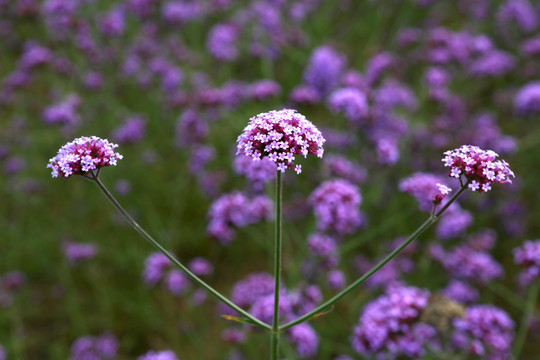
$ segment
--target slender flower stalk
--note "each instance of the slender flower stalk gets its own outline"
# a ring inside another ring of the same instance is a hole
[[[278,170],[276,181],[276,213],[275,236],[275,252],[274,275],[275,279],[274,296],[274,307],[271,338],[271,360],[277,360],[279,357],[279,337],[280,333],[279,324],[279,304],[280,290],[281,268],[281,256],[282,224],[282,173]]]
[[[351,284],[339,293],[313,310],[298,318],[280,327],[281,331],[285,330],[306,321],[320,313],[335,303],[365,281],[391,260],[403,250],[408,245],[414,240],[418,238],[423,232],[438,220],[438,219],[448,208],[467,188],[468,184],[464,184],[460,188],[438,211],[433,214],[398,247],[366,273]]]
[[[525,308],[523,312],[519,330],[516,337],[514,344],[514,349],[513,354],[515,359],[519,359],[521,354],[522,349],[526,339],[529,327],[529,323],[530,317],[534,311],[534,309],[538,296],[540,289],[540,282],[536,282],[530,287],[525,305]]]
[[[194,274],[162,246],[154,239],[128,214],[108,190],[95,173],[91,171],[89,173],[92,179],[98,186],[107,198],[130,225],[135,230],[145,238],[154,248],[162,253],[177,267],[196,283],[198,284],[220,300],[246,318],[252,323],[268,330],[272,329],[269,325],[261,321],[236,305],[230,300],[209,285]]]

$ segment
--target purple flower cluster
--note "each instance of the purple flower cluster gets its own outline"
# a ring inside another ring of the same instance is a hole
[[[170,260],[163,253],[154,252],[146,258],[144,270],[142,275],[144,280],[149,287],[155,287],[160,281],[174,296],[180,296],[185,295],[187,291],[191,289],[191,282],[187,276],[181,271],[173,266]],[[213,265],[205,259],[199,257],[193,259],[189,262],[188,269],[197,276],[207,276],[213,273]],[[196,290],[193,294],[194,303],[198,304],[204,301],[205,297],[200,298],[200,293],[199,295]]]
[[[237,42],[239,34],[239,30],[238,27],[232,24],[218,24],[211,29],[208,36],[207,45],[210,54],[217,59],[223,61],[233,61],[238,55]]]
[[[361,91],[355,88],[340,88],[332,93],[329,98],[328,103],[330,110],[334,113],[343,113],[346,118],[353,124],[361,124],[362,120],[365,120],[369,112],[369,107],[366,95]]]
[[[94,243],[77,243],[69,241],[65,241],[62,245],[63,252],[65,257],[71,265],[75,265],[79,264],[84,261],[92,259],[97,253],[97,249]]]
[[[99,336],[83,336],[74,341],[71,348],[70,360],[98,360],[115,359],[117,354],[118,346],[118,340],[112,333],[105,333]]]
[[[254,161],[258,161],[266,157],[276,164],[279,171],[283,172],[287,169],[294,169],[297,173],[301,173],[301,165],[294,165],[295,155],[303,155],[305,158],[308,154],[312,154],[322,157],[323,153],[323,144],[325,140],[319,130],[309,121],[305,117],[294,110],[285,109],[277,111],[271,111],[267,113],[263,113],[251,118],[249,124],[238,138],[237,155],[242,154],[251,157]]]
[[[321,259],[322,265],[326,268],[332,268],[338,265],[339,259],[339,255],[336,242],[332,237],[326,235],[320,234],[313,234],[308,237],[307,241],[308,245],[308,249],[311,254]]]
[[[428,173],[418,172],[400,181],[399,188],[400,190],[413,196],[418,201],[420,209],[427,212],[431,211],[435,203],[440,203],[444,197],[451,191],[446,185],[446,180],[442,177]]]
[[[446,287],[442,291],[443,294],[449,298],[461,303],[466,304],[472,303],[478,301],[479,297],[479,291],[467,283],[456,279],[452,279]]]
[[[119,145],[111,143],[107,140],[94,136],[89,137],[83,137],[77,138],[63,146],[55,157],[50,159],[47,168],[52,168],[52,178],[60,176],[66,178],[72,175],[79,175],[86,176],[88,173],[106,166],[116,165],[118,160],[124,157],[113,150]]]
[[[519,275],[519,283],[523,286],[527,286],[540,278],[540,240],[533,241],[527,241],[520,247],[514,249],[514,261],[523,268],[522,272]]]
[[[429,293],[428,291],[413,287],[396,286],[388,288],[385,294],[370,302],[364,309],[360,317],[358,325],[354,329],[351,340],[354,350],[364,356],[388,359],[394,359],[400,356],[405,356],[413,358],[421,358],[424,354],[424,344],[428,343],[436,334],[435,329],[428,325],[419,321],[422,310],[428,305]]]
[[[138,357],[137,360],[179,360],[178,358],[172,350],[168,350],[158,351],[151,350],[145,354]]]
[[[269,324],[272,322],[274,306],[274,290],[275,282],[274,277],[266,273],[253,273],[238,282],[233,286],[231,300],[257,318]],[[307,286],[307,287],[288,292],[284,287],[280,289],[279,315],[282,320],[289,321],[314,309],[322,300],[322,295],[318,286]],[[290,329],[285,333],[286,337],[296,348],[299,357],[304,358],[313,356],[317,353],[319,340],[318,335],[311,326],[305,322]],[[234,315],[233,309],[225,308],[221,310]],[[234,332],[232,341],[237,342],[237,332]],[[241,338],[243,342],[244,335],[242,333]]]
[[[116,141],[122,144],[129,143],[137,143],[144,139],[146,127],[146,122],[142,118],[138,116],[134,116],[126,119],[123,124],[116,128],[113,132],[111,137]]]
[[[483,251],[477,251],[467,245],[459,245],[455,247],[450,251],[445,251],[440,245],[436,244],[431,246],[430,250],[432,257],[441,263],[441,264],[450,275],[457,278],[465,279],[474,283],[481,284],[485,284],[495,279],[502,277],[504,273],[502,266],[489,254]]]
[[[496,160],[498,154],[493,151],[480,149],[479,147],[468,145],[464,145],[457,149],[445,152],[445,156],[442,161],[444,162],[446,167],[450,167],[449,176],[460,179],[464,175],[468,183],[468,187],[473,191],[483,192],[489,191],[494,183],[502,183],[511,182],[511,177],[516,177],[510,169],[507,162],[503,160]]]
[[[251,199],[242,193],[237,192],[223,195],[214,201],[208,213],[209,221],[207,231],[210,236],[219,240],[221,244],[226,245],[230,243],[235,235],[234,229],[242,227],[259,222],[272,219],[273,202],[264,195],[257,196]]]
[[[353,162],[342,156],[331,154],[325,156],[323,161],[324,169],[324,174],[329,177],[339,177],[347,180],[352,183],[361,183],[365,181],[367,177],[367,173],[366,169]]]
[[[304,80],[306,84],[317,92],[319,98],[323,98],[331,92],[338,84],[340,75],[343,71],[346,62],[344,56],[336,52],[335,50],[328,46],[322,46],[315,49],[312,54],[304,74]]]
[[[254,161],[249,157],[243,155],[239,155],[234,160],[234,169],[236,173],[243,175],[253,183],[256,188],[261,189],[261,185],[276,178],[276,164],[266,157],[258,161]]]
[[[336,179],[323,182],[320,186],[315,189],[308,199],[314,210],[315,216],[317,220],[317,227],[319,231],[328,231],[333,232],[339,235],[347,235],[352,233],[365,222],[359,209],[362,199],[359,188],[344,179]]]
[[[525,115],[532,114],[536,114],[540,112],[540,82],[532,82],[522,87],[517,93],[514,99],[514,107],[517,113]]]
[[[43,112],[42,116],[44,121],[49,124],[53,124],[66,125],[71,126],[76,124],[80,121],[80,117],[77,112],[80,104],[80,99],[77,95],[73,95],[68,96],[62,101],[58,103],[52,105],[46,108]]]
[[[467,308],[464,319],[458,318],[454,319],[454,326],[456,330],[452,336],[451,341],[453,346],[464,351],[467,355],[479,356],[484,359],[491,360],[502,360],[510,358],[513,339],[513,333],[514,323],[506,312],[491,305],[475,305]]]

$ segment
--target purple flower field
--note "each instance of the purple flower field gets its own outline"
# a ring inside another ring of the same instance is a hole
[[[250,0],[0,0],[0,360],[39,359],[100,360],[182,360],[189,359],[244,360],[276,358],[334,360],[369,359],[537,359],[540,352],[540,189],[540,4],[533,0],[376,0]]]

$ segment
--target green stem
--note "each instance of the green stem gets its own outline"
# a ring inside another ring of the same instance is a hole
[[[281,273],[282,223],[282,173],[278,170],[276,181],[276,209],[275,232],[275,240],[274,257],[275,255],[274,270],[275,283],[274,292],[274,306],[271,341],[271,360],[277,360],[279,356],[279,337],[280,333],[279,324],[279,305]]]
[[[529,320],[530,316],[533,312],[536,302],[540,288],[540,282],[536,282],[530,287],[522,317],[519,330],[514,345],[514,358],[519,359],[524,344],[526,339],[529,327]]]
[[[417,238],[439,218],[448,208],[467,188],[467,184],[464,184],[448,201],[442,208],[433,215],[432,215],[411,235],[398,247],[366,273],[359,278],[342,291],[313,310],[298,318],[280,327],[280,330],[285,330],[308,320],[315,315],[319,314],[325,309],[329,307],[346,295],[359,285],[361,284],[396,256],[410,243]]]
[[[206,283],[190,271],[178,260],[164,248],[145,231],[123,208],[95,174],[91,173],[92,178],[107,198],[125,219],[129,223],[131,227],[141,234],[153,247],[162,253],[177,267],[187,275],[191,279],[227,305],[248,319],[253,323],[268,330],[272,329],[269,325],[261,321],[239,307],[230,300]]]

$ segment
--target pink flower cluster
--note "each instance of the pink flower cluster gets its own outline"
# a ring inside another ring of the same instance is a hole
[[[95,136],[83,137],[77,138],[63,146],[55,157],[51,158],[47,167],[52,169],[52,178],[60,176],[66,178],[72,175],[85,175],[89,172],[99,169],[102,167],[111,165],[115,166],[118,160],[124,157],[114,150],[118,145]]]
[[[320,131],[308,120],[302,115],[291,109],[284,109],[260,114],[251,118],[249,123],[237,140],[237,154],[243,154],[250,157],[256,162],[266,157],[277,164],[277,170],[283,172],[287,169],[293,169],[299,174],[301,171],[301,165],[294,164],[295,155],[302,155],[306,158],[308,154],[312,154],[322,157],[324,151],[322,146],[325,141]]]
[[[496,160],[498,154],[491,150],[484,150],[476,146],[468,145],[463,145],[460,148],[444,152],[445,157],[442,159],[446,167],[450,167],[450,171],[449,176],[460,179],[464,175],[468,182],[468,186],[472,191],[485,192],[491,190],[491,185],[495,183],[502,183],[511,182],[510,177],[515,177],[514,173],[510,170],[509,165],[505,160]]]

